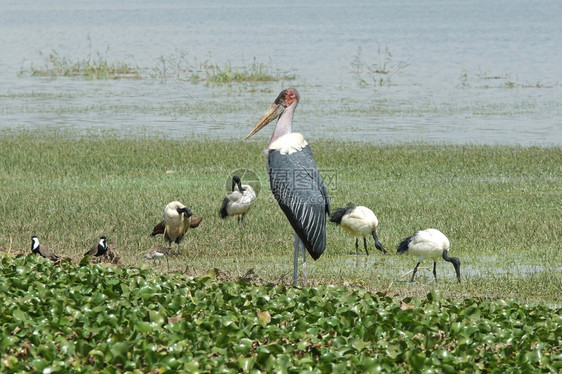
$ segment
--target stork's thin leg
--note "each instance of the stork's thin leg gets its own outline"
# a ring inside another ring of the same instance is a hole
[[[413,282],[414,280],[415,275],[417,271],[418,267],[420,264],[420,262],[418,262],[413,271],[412,277],[410,282]]]
[[[237,217],[238,224],[239,223],[240,225],[241,221],[241,218],[239,214]]]
[[[436,262],[434,262],[433,270],[433,274],[434,276],[435,282],[437,282],[436,271]]]
[[[294,266],[293,281],[293,285],[297,285],[297,268],[298,264],[299,246],[300,239],[298,236],[296,232],[295,231],[294,238]]]
[[[357,237],[355,241],[356,255],[358,255],[358,239]]]
[[[304,284],[307,284],[307,280],[306,261],[306,251],[304,246],[304,242],[303,244],[299,237],[299,244],[301,249],[302,259],[302,266],[303,274]]]
[[[365,237],[363,237],[364,243],[364,248],[367,256],[369,255],[367,247],[367,242]]]

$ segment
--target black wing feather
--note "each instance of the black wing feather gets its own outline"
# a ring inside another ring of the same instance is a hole
[[[399,244],[397,248],[397,254],[402,254],[407,252],[408,251],[408,247],[413,238],[413,236],[411,236],[403,239]]]
[[[330,202],[325,185],[319,173],[309,145],[306,145],[302,150],[289,154],[283,154],[277,150],[270,151],[268,158],[268,169],[270,180],[270,186],[273,194],[295,231],[302,241],[313,259],[318,259],[325,250],[326,242],[326,214],[330,215]]]
[[[229,216],[227,211],[228,205],[230,201],[228,197],[225,197],[222,203],[221,207],[219,211],[219,214],[222,219],[224,219]]]
[[[335,212],[331,215],[330,221],[334,223],[337,225],[341,224],[341,222],[344,216],[352,211],[356,206],[352,204],[348,204],[348,206],[344,208],[337,208]]]

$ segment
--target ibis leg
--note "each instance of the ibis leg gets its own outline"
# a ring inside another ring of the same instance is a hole
[[[413,282],[414,280],[415,275],[417,271],[418,267],[420,264],[420,262],[418,262],[413,271],[412,278],[411,276],[411,281],[409,282]]]
[[[364,248],[367,256],[369,255],[367,247],[367,242],[365,237],[363,237],[364,244]]]
[[[356,255],[358,255],[358,241],[357,237],[355,241]]]
[[[437,282],[436,271],[436,262],[434,262],[433,271],[434,278],[435,282]]]

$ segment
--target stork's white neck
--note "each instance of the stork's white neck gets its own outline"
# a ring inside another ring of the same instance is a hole
[[[269,147],[267,148],[271,149],[271,145],[278,139],[283,136],[292,133],[292,124],[294,112],[298,102],[294,101],[291,105],[286,108],[280,116],[278,120],[272,136],[270,140]]]

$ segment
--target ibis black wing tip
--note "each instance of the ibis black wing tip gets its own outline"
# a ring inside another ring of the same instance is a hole
[[[336,209],[332,214],[330,218],[330,222],[332,222],[336,224],[337,225],[341,224],[341,222],[343,218],[347,211],[347,208],[336,208]]]
[[[413,237],[411,236],[403,239],[399,244],[397,248],[397,254],[407,253],[409,245]]]
[[[219,211],[219,214],[222,219],[224,219],[229,216],[228,215],[227,209],[229,201],[231,201],[226,196],[223,200],[221,207]]]

